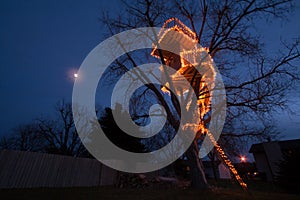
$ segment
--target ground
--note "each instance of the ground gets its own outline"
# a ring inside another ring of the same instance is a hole
[[[266,184],[261,182],[249,183],[249,189],[248,193],[237,187],[235,183],[224,182],[220,182],[217,184],[211,183],[213,186],[210,192],[202,192],[197,190],[187,189],[121,189],[110,187],[77,188],[69,188],[51,189],[47,188],[31,189],[18,189],[0,190],[0,199],[57,199],[108,199],[131,200],[152,200],[161,199],[166,200],[171,199],[177,200],[199,199],[210,200],[214,199],[229,200],[239,199],[271,200],[281,199],[288,200],[296,200],[300,199],[300,195],[286,193],[277,189],[271,184]]]

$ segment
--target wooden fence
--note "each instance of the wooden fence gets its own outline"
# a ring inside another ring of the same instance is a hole
[[[113,185],[117,178],[117,171],[105,166],[95,159],[83,158],[76,158],[68,156],[41,153],[5,150],[0,150],[0,188],[24,188],[47,187],[81,187],[96,186]]]

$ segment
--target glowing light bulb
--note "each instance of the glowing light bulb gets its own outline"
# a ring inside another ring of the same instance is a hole
[[[245,162],[246,161],[246,157],[245,156],[241,156],[240,158],[241,162]]]

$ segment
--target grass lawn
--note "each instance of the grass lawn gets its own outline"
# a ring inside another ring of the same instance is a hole
[[[223,182],[219,182],[216,186],[215,182],[210,184],[215,186],[215,188],[208,192],[203,192],[196,190],[188,189],[184,190],[178,189],[121,189],[110,187],[92,187],[86,188],[82,187],[78,188],[57,188],[19,189],[4,189],[0,190],[0,199],[33,199],[31,200],[40,199],[95,199],[99,200],[106,199],[133,200],[143,200],[141,199],[149,200],[160,199],[164,200],[173,199],[183,200],[188,199],[196,199],[211,200],[213,199],[230,200],[240,199],[245,200],[249,199],[260,200],[300,200],[300,195],[290,194],[279,191],[271,185],[261,182],[249,183],[249,193],[242,190],[233,183]]]

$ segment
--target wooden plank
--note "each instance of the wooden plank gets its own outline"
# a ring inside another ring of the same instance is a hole
[[[44,187],[62,187],[95,186],[113,184],[116,171],[102,165],[100,162],[94,159],[84,158],[76,158],[68,156],[46,154],[41,153],[1,150],[0,153],[0,188],[21,188]]]

